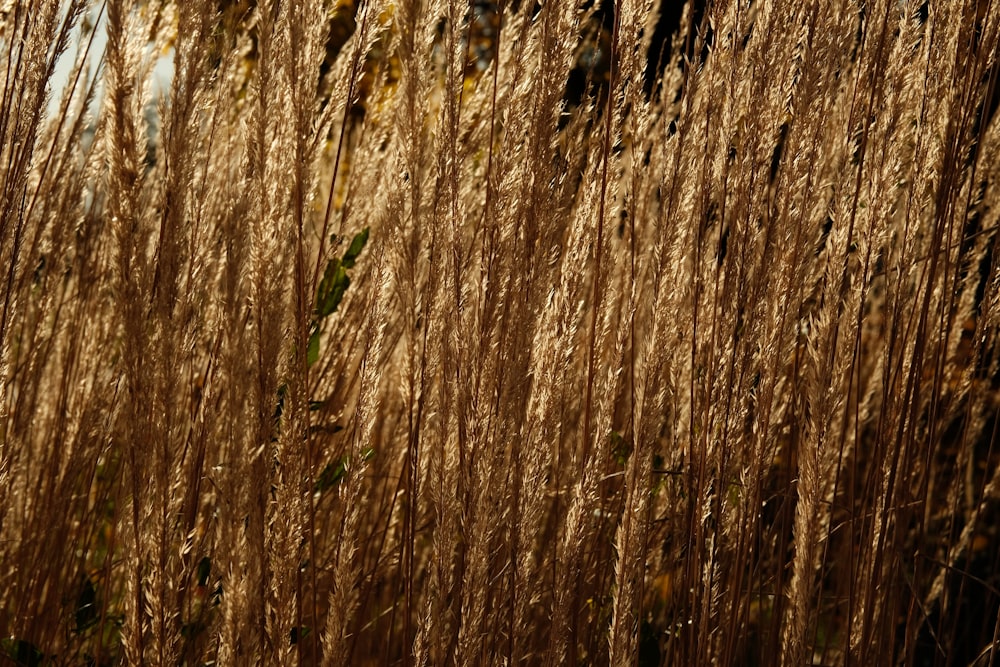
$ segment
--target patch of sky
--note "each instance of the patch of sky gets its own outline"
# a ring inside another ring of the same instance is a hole
[[[91,110],[100,106],[103,99],[103,80],[104,56],[107,45],[106,2],[97,2],[87,10],[75,29],[69,46],[57,61],[50,84],[47,112],[50,117],[57,113],[69,86],[73,85],[75,79],[77,91],[89,81],[95,81],[95,92]],[[156,59],[152,75],[152,100],[146,114],[147,119],[156,116],[155,105],[160,98],[168,95],[174,70],[174,50],[172,46],[163,52],[154,53],[155,45],[150,42],[147,46],[147,55]],[[83,69],[79,79],[75,77],[74,64],[85,58]],[[68,11],[68,0],[62,0],[63,17]],[[141,11],[141,4],[137,2],[134,11]]]

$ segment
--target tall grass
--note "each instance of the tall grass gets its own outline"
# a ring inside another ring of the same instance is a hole
[[[1000,651],[1000,455],[995,447],[1000,385],[1000,273],[1000,122],[995,118],[999,8],[993,0],[742,0],[689,4],[664,49],[656,28],[662,7],[649,0],[470,3],[466,0],[265,1],[15,0],[0,10],[0,658],[23,665],[323,664],[328,665],[997,665]],[[154,97],[152,67],[164,52],[174,57],[169,90]],[[65,88],[52,84],[62,55],[76,62]]]

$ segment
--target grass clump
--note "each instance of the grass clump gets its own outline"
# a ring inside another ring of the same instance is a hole
[[[670,28],[672,3],[474,3],[446,0],[256,2],[25,0],[0,10],[0,477],[0,654],[15,664],[790,665],[993,665],[999,644],[998,541],[998,200],[997,50],[1000,12],[990,0],[720,1],[688,4]],[[153,68],[167,53],[174,73],[157,94]],[[57,85],[59,59],[72,63],[66,86]]]

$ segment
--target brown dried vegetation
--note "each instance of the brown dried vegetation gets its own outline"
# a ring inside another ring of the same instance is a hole
[[[245,1],[22,0],[0,3],[0,657],[20,664],[629,665],[995,665],[1000,635],[1000,461],[995,446],[999,400],[1000,121],[995,117],[999,12],[995,0],[721,0],[687,8],[658,69],[649,70],[658,5],[651,0],[472,3],[467,0]],[[164,52],[175,60],[168,92],[154,100],[151,68]],[[572,101],[566,84],[587,60],[607,65]],[[62,53],[76,63],[64,88],[51,85]]]

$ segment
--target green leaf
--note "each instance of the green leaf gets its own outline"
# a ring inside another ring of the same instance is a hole
[[[370,227],[365,227],[361,232],[355,235],[348,249],[343,256],[342,264],[347,268],[352,268],[356,260],[361,253],[369,237]]]
[[[346,455],[339,459],[327,464],[316,480],[314,490],[317,492],[322,492],[337,485],[342,481],[346,474],[348,465],[350,461],[350,456]],[[362,450],[362,459],[365,463],[375,456],[375,449],[371,447],[367,447]]]
[[[315,309],[317,313],[321,318],[326,307],[326,302],[331,291],[337,273],[340,268],[340,260],[336,258],[328,260],[324,273],[317,290]]]
[[[318,359],[319,355],[319,338],[320,334],[318,326],[314,328],[309,340],[307,352],[307,362],[309,366],[313,365]]]
[[[318,319],[322,319],[336,311],[350,283],[345,267],[340,260],[335,258],[328,261],[324,276],[319,285],[316,304],[316,312]]]
[[[330,435],[338,433],[345,429],[342,425],[336,422],[331,423],[329,422],[323,423],[311,424],[308,431],[312,434],[319,434]]]
[[[317,289],[315,312],[317,323],[321,321],[337,310],[350,284],[350,279],[346,270],[354,267],[356,261],[366,245],[370,229],[366,227],[354,237],[342,259],[333,258],[328,261],[322,278]]]
[[[346,456],[345,459],[327,464],[316,480],[315,487],[315,492],[322,492],[340,483],[346,472]]]
[[[612,449],[612,454],[619,465],[624,467],[632,453],[632,448],[631,443],[624,438],[621,433],[615,431],[611,431],[610,438]]]

